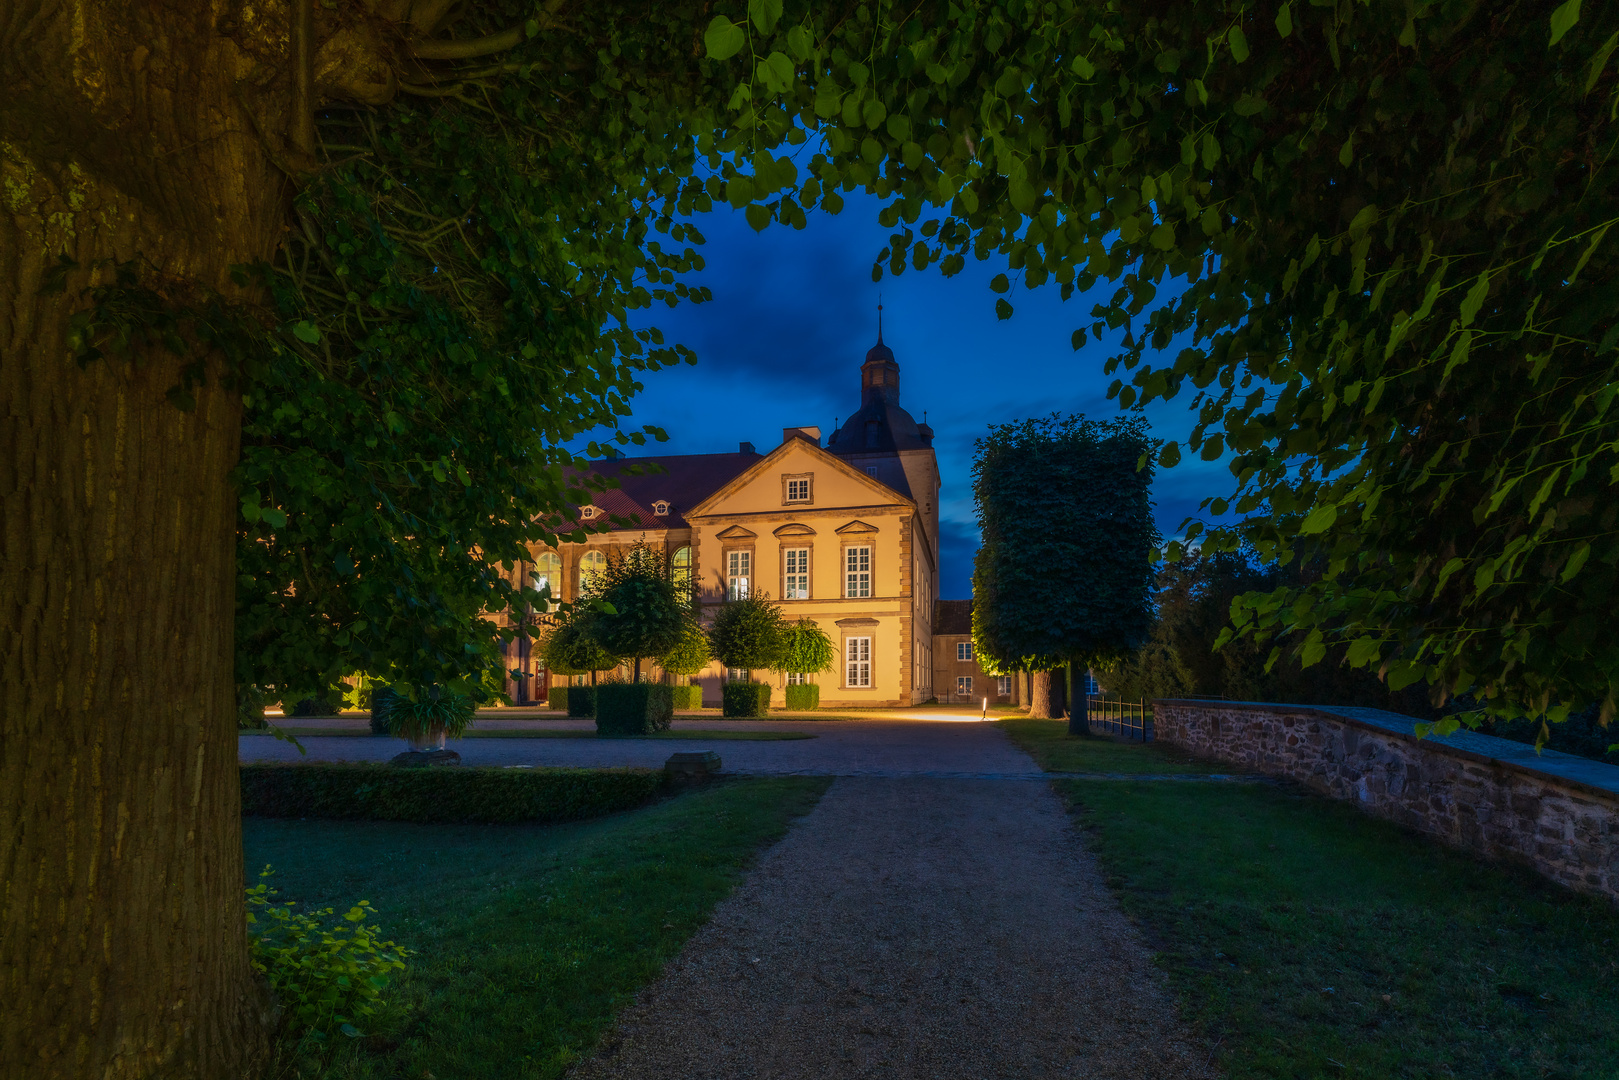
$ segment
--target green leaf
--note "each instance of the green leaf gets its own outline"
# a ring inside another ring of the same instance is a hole
[[[1549,46],[1556,46],[1567,33],[1580,19],[1581,0],[1566,0],[1553,11],[1550,18],[1550,27],[1551,33]]]
[[[1154,248],[1167,251],[1175,246],[1175,235],[1173,227],[1167,223],[1162,223],[1155,228],[1150,236],[1150,242]]]
[[[1578,574],[1589,557],[1591,549],[1589,542],[1582,542],[1579,547],[1568,560],[1563,569],[1560,576],[1560,581],[1566,584]]]
[[[800,62],[808,61],[811,57],[813,52],[813,39],[809,31],[802,25],[795,25],[787,33],[787,46],[795,58]]]
[[[1003,321],[1012,318],[1014,308],[1003,298],[996,299],[995,308],[998,319]]]
[[[1566,281],[1567,285],[1572,286],[1613,223],[1611,221],[1604,224],[1596,231],[1588,245],[1578,260],[1573,270]]]
[[[1315,509],[1304,519],[1299,528],[1299,534],[1304,535],[1311,535],[1323,532],[1332,526],[1338,515],[1338,507],[1334,504],[1326,504]]]
[[[1268,103],[1264,97],[1253,93],[1244,93],[1233,105],[1233,110],[1237,115],[1245,117],[1255,115],[1262,112],[1268,107]]]
[[[1308,668],[1319,662],[1325,657],[1327,650],[1325,643],[1321,639],[1320,631],[1315,631],[1302,647],[1300,659],[1302,668]]]
[[[1583,93],[1588,95],[1595,86],[1607,64],[1609,59],[1619,45],[1619,31],[1615,31],[1596,52],[1589,64]]]
[[[1240,26],[1234,26],[1229,30],[1228,41],[1233,57],[1239,64],[1245,62],[1249,55],[1249,49],[1245,34]]]
[[[795,72],[793,61],[780,51],[774,51],[762,61],[759,67],[760,75],[767,89],[774,93],[783,94],[792,86]]]
[[[1464,560],[1458,557],[1453,557],[1445,565],[1438,576],[1433,594],[1436,598],[1443,589],[1449,578],[1464,567]]]
[[[1205,132],[1202,142],[1201,155],[1202,164],[1205,169],[1212,169],[1221,156],[1221,147],[1212,132]]]
[[[292,333],[300,340],[312,344],[319,342],[321,338],[320,331],[313,325],[307,321],[300,321],[292,326]]]
[[[1474,321],[1488,294],[1490,273],[1487,269],[1478,278],[1465,297],[1459,311],[1459,323],[1461,327],[1467,327]]]
[[[1352,131],[1349,136],[1345,141],[1342,146],[1339,153],[1339,163],[1345,167],[1351,166],[1354,157],[1353,150],[1353,142],[1354,134]]]
[[[744,29],[722,15],[716,15],[709,23],[704,38],[707,55],[711,60],[722,61],[728,59],[740,51],[746,43],[746,35]]]
[[[1005,294],[1009,289],[1010,283],[1007,275],[1003,273],[997,275],[991,280],[990,285],[993,292]]]
[[[1165,468],[1174,468],[1181,459],[1181,452],[1178,442],[1170,441],[1165,443],[1158,456],[1158,464]]]
[[[286,513],[280,509],[271,507],[261,508],[260,515],[261,519],[273,529],[285,528],[288,520]]]
[[[1089,59],[1083,55],[1076,54],[1071,65],[1073,72],[1082,79],[1089,80],[1095,75],[1096,69]]]
[[[1279,34],[1284,39],[1290,36],[1293,28],[1290,10],[1290,3],[1282,3],[1275,20],[1275,24]]]
[[[1074,330],[1071,336],[1071,346],[1076,351],[1082,348],[1086,343],[1087,338],[1086,331],[1082,328]]]
[[[756,232],[761,231],[768,226],[772,217],[771,208],[759,203],[750,203],[745,210],[745,216],[748,223]]]
[[[1414,18],[1408,17],[1397,40],[1400,47],[1414,48],[1416,43],[1416,31]]]
[[[783,9],[783,0],[749,0],[748,7],[750,16],[757,29],[764,34],[770,34],[781,17]]]

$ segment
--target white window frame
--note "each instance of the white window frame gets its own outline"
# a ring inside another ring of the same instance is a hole
[[[671,575],[677,586],[689,589],[693,581],[693,548],[687,544],[676,548],[671,557]]]
[[[957,642],[957,661],[972,661],[974,658],[972,645],[971,641]]]
[[[869,598],[873,595],[872,584],[872,558],[873,548],[869,545],[851,545],[844,548],[844,598]]]
[[[1012,676],[999,676],[997,679],[997,696],[1004,697],[1010,696],[1012,692]]]
[[[789,672],[786,677],[786,685],[805,685],[809,683],[809,675],[805,673]]]
[[[584,595],[588,590],[589,581],[607,569],[606,554],[598,550],[584,552],[581,556],[578,567],[579,595]],[[587,561],[590,565],[587,570]]]
[[[782,548],[783,572],[783,591],[782,596],[783,600],[810,599],[810,547]]]
[[[655,516],[668,516],[670,507],[670,503],[660,500],[653,503],[653,512]]]
[[[598,507],[588,504],[580,507],[580,519],[592,519],[598,514]]]
[[[751,673],[748,669],[734,668],[727,668],[725,678],[727,683],[745,683],[751,681]]]
[[[970,698],[973,693],[973,676],[958,676],[956,682],[957,684],[956,695]]]
[[[846,688],[857,689],[871,688],[872,683],[871,659],[872,649],[872,638],[868,636],[852,636],[846,638],[844,643],[845,677]]]
[[[751,561],[752,551],[747,549],[736,549],[726,552],[727,578],[727,598],[733,600],[745,599],[748,595],[751,581]]]

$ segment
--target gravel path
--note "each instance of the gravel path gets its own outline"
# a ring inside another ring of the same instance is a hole
[[[666,1077],[700,1080],[785,1080],[853,1077],[1034,1080],[1061,1077],[1198,1079],[1212,1076],[1209,1051],[1187,1037],[1137,931],[1122,917],[1048,783],[1003,775],[995,780],[845,777],[777,844],[604,1040],[596,1056],[571,1074],[578,1080]]]

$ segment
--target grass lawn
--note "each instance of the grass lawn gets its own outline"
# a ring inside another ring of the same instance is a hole
[[[1314,1080],[1318,1078],[1619,1078],[1619,912],[1604,902],[1573,894],[1525,870],[1486,863],[1294,786],[1058,780],[1126,912],[1142,927],[1180,997],[1182,1013],[1216,1049],[1217,1061],[1230,1080]],[[1121,767],[1097,768],[1087,746],[1065,745],[1058,721],[1025,722],[1049,727],[1012,735],[1034,753],[1073,771],[1131,771]],[[1165,772],[1166,747],[1105,745],[1107,760],[1135,753],[1139,772]]]
[[[639,736],[605,736],[588,729],[472,729],[465,732],[460,738],[494,738],[523,739],[542,738],[565,739],[629,738],[661,739],[665,740],[766,741],[799,740],[817,738],[813,734],[797,732],[713,730],[680,729]],[[374,735],[368,728],[348,727],[299,727],[278,725],[282,732],[297,737],[360,737],[397,738],[393,736]],[[271,736],[270,732],[262,730],[241,730],[238,734]]]
[[[415,952],[410,969],[391,989],[389,1010],[366,1025],[364,1037],[325,1047],[312,1040],[280,1045],[274,1080],[381,1080],[393,1077],[491,1080],[557,1077],[591,1048],[617,1011],[672,958],[738,880],[758,851],[781,836],[792,819],[810,810],[831,781],[825,777],[730,780],[634,812],[562,826],[437,826],[394,823],[245,819],[244,847],[249,876],[273,863],[279,899],[344,909],[361,898],[372,901],[385,937]]]
[[[1143,773],[1156,774],[1229,772],[1231,767],[1202,761],[1183,752],[1155,743],[1146,744],[1117,742],[1105,737],[1067,735],[1067,721],[1018,718],[995,721],[1001,728],[1045,770],[1058,772]]]

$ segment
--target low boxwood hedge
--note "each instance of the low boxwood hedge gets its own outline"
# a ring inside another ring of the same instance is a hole
[[[768,715],[772,689],[767,683],[725,683],[722,688],[722,716],[738,718],[761,717]]]
[[[575,686],[567,688],[567,712],[569,717],[593,717],[595,713],[595,696],[597,687],[591,686]]]
[[[785,687],[785,707],[789,710],[813,710],[819,708],[819,686],[815,684],[790,684]]]
[[[683,686],[672,686],[672,707],[676,709],[698,709],[702,707],[702,691],[701,686],[695,684]]]
[[[653,683],[609,683],[596,688],[596,728],[600,735],[646,735],[669,730],[673,714],[672,686]]]
[[[404,769],[378,764],[308,764],[261,763],[240,765],[242,808],[244,815],[448,823],[556,822],[588,818],[638,807],[657,797],[664,783],[663,772],[641,769],[519,769],[463,767]]]
[[[560,711],[566,711],[568,707],[568,700],[570,687],[559,686],[549,688],[548,693],[547,704],[549,709]]]

